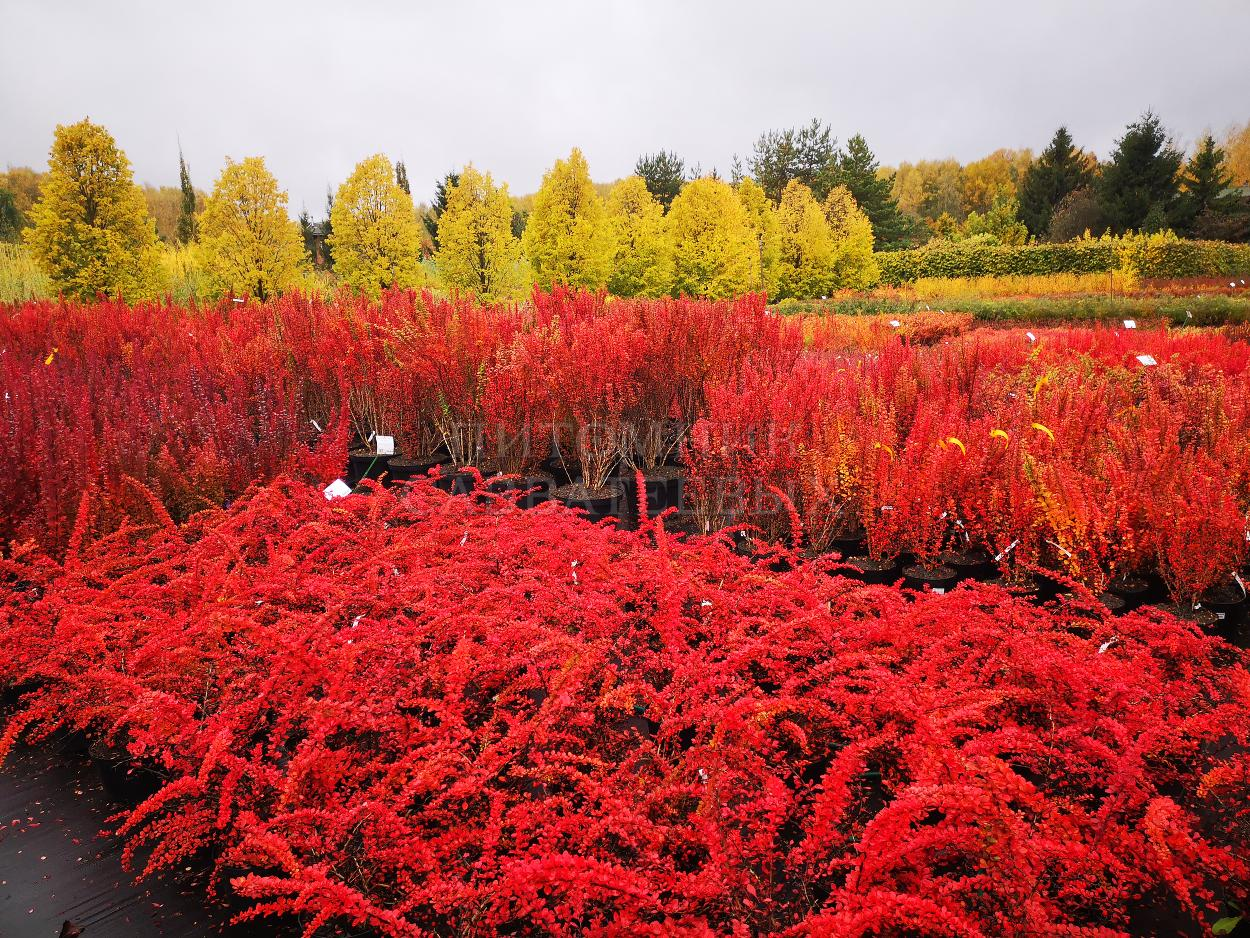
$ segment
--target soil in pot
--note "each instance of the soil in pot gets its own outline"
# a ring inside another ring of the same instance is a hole
[[[958,573],[954,567],[943,564],[917,564],[904,567],[902,571],[905,587],[915,590],[928,590],[934,593],[943,594],[955,586],[959,579]]]
[[[1159,604],[1157,608],[1175,617],[1198,625],[1206,634],[1217,634],[1222,624],[1216,612],[1204,607],[1201,603],[1193,605],[1183,602]]]
[[[552,492],[554,499],[571,508],[577,508],[586,512],[588,520],[597,523],[609,517],[620,519],[624,500],[624,491],[621,486],[610,483],[599,489],[591,489],[579,483],[559,487]]]
[[[979,548],[969,548],[964,550],[944,552],[941,556],[941,564],[954,568],[959,580],[988,581],[998,574],[989,551]]]
[[[1037,601],[1039,594],[1039,585],[1037,577],[1027,572],[1013,579],[1002,576],[996,577],[986,581],[987,585],[997,586],[1007,590],[1014,594],[1033,601]]]
[[[387,461],[387,468],[392,481],[404,481],[423,477],[436,465],[444,464],[449,458],[441,454],[432,453],[423,455],[410,457],[403,455],[392,456]]]
[[[866,556],[853,556],[846,561],[847,566],[834,572],[839,575],[844,575],[868,584],[883,585],[894,584],[902,574],[896,559],[879,560]]]
[[[1125,614],[1128,610],[1128,606],[1127,602],[1123,597],[1111,592],[1102,592],[1097,594],[1097,598],[1106,608],[1111,615],[1116,616]]]

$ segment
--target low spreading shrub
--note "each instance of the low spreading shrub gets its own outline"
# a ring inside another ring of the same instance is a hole
[[[282,479],[178,526],[141,489],[119,530],[92,536],[96,493],[89,491],[63,563],[15,546],[0,560],[0,632],[6,649],[0,679],[16,701],[0,749],[71,727],[121,747],[161,788],[119,821],[129,864],[148,873],[212,856],[217,887],[242,897],[249,916],[294,915],[308,936],[329,921],[367,926],[381,934],[925,935],[1134,934],[1142,921],[1210,922],[1250,896],[1250,682],[1242,654],[1172,618],[1139,612],[1110,621],[1080,600],[1043,610],[990,586],[962,587],[942,596],[864,586],[775,551],[752,563],[718,537],[683,540],[652,524],[635,534],[587,524],[552,504],[527,512],[490,498],[449,497],[426,482],[328,502],[318,489]]]

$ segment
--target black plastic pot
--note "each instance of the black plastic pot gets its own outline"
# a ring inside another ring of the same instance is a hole
[[[893,584],[902,575],[897,560],[878,560],[865,556],[853,556],[846,561],[848,566],[835,572],[868,584],[883,585]]]
[[[604,487],[607,494],[594,493],[579,485],[569,485],[555,489],[551,494],[554,499],[571,508],[580,509],[586,513],[587,519],[594,523],[610,518],[621,518],[624,501],[624,491],[621,486],[610,483]]]
[[[392,481],[406,481],[416,478],[424,477],[434,466],[444,464],[449,458],[441,454],[429,454],[419,457],[409,457],[401,455],[390,457],[387,461],[387,470]]]
[[[1218,620],[1217,630],[1222,636],[1231,640],[1240,630],[1241,626],[1245,624],[1250,603],[1245,594],[1238,585],[1221,585],[1205,592],[1201,599],[1201,605],[1215,614]]]
[[[987,581],[995,577],[998,572],[988,551],[980,548],[969,548],[964,550],[944,552],[941,556],[941,563],[954,569],[959,580]]]
[[[1126,611],[1135,610],[1150,601],[1151,595],[1151,585],[1146,579],[1132,576],[1115,578],[1108,586],[1108,591],[1124,600]]]
[[[866,532],[860,527],[859,529],[847,532],[833,538],[829,545],[829,549],[837,553],[844,558],[861,556],[866,547]]]
[[[389,456],[380,456],[373,450],[358,450],[349,451],[348,458],[348,483],[353,485],[366,478],[378,480],[388,468]]]
[[[541,469],[552,476],[555,488],[571,484],[573,480],[569,470],[566,466],[566,461],[557,456],[553,455],[541,464]]]
[[[904,567],[902,571],[904,580],[904,586],[910,589],[922,591],[926,589],[934,593],[943,594],[955,586],[959,580],[959,575],[954,567],[942,564],[924,565],[917,564]]]
[[[476,485],[476,476],[471,472],[461,471],[447,473],[435,481],[435,487],[454,495],[463,495],[472,492]]]
[[[644,475],[644,481],[648,516],[654,516],[669,508],[682,510],[684,506],[683,492],[686,475],[685,471],[676,467],[665,466]],[[635,511],[638,502],[637,481],[636,476],[632,470],[622,470],[615,482],[624,490],[624,499],[629,510]]]
[[[495,479],[486,481],[486,488],[492,492],[505,495],[510,493],[529,492],[515,500],[519,508],[532,508],[541,503],[550,500],[553,481],[550,475],[531,475],[516,479]]]

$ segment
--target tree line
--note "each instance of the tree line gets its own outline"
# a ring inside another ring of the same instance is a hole
[[[967,165],[940,160],[882,168],[861,134],[839,145],[829,126],[815,119],[803,127],[768,131],[757,139],[745,166],[735,157],[727,180],[666,151],[640,156],[633,175],[609,185],[595,184],[580,150],[554,163],[534,195],[518,198],[472,164],[437,181],[430,204],[415,205],[405,165],[380,154],[364,159],[328,198],[325,218],[290,220],[286,194],[258,156],[226,164],[209,194],[193,187],[188,165],[179,157],[179,187],[136,187],[126,157],[106,130],[85,120],[56,130],[47,174],[17,167],[0,176],[0,237],[24,239],[58,291],[81,296],[120,292],[136,298],[161,292],[159,241],[183,246],[213,295],[269,295],[306,284],[310,267],[332,268],[336,280],[376,297],[385,286],[439,286],[495,299],[520,295],[532,283],[561,282],[624,296],[688,295],[718,297],[759,289],[776,298],[817,296],[876,283],[874,252],[938,241],[1015,245],[1035,240],[1065,241],[1086,233],[1173,230],[1193,237],[1250,240],[1250,124],[1231,132],[1222,147],[1208,134],[1187,160],[1152,112],[1128,126],[1105,163],[1079,148],[1062,126],[1040,155],[1004,149]]]

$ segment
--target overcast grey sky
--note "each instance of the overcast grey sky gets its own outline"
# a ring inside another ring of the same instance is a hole
[[[1042,147],[1058,124],[1067,122],[1078,144],[1105,155],[1127,123],[1151,106],[1185,146],[1204,131],[1250,120],[1250,0],[897,0],[893,2],[650,2],[421,2],[417,0],[88,2],[84,0],[0,0],[0,164],[45,166],[54,126],[88,116],[107,126],[131,158],[138,181],[176,185],[179,137],[196,185],[209,190],[225,159],[261,154],[290,195],[293,215],[304,205],[319,215],[327,183],[337,185],[359,159],[379,151],[406,160],[416,199],[428,199],[436,177],[469,161],[507,182],[516,195],[534,190],[552,160],[580,145],[598,181],[627,175],[639,153],[665,148],[726,175],[734,152],[746,157],[760,131],[824,118],[840,139],[861,131],[883,162],[954,156],[967,162],[1000,147]]]

